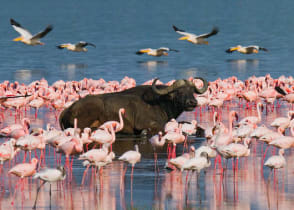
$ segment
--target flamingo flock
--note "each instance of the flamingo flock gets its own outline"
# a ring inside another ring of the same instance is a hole
[[[222,171],[222,176],[226,176],[224,172],[228,167],[228,160],[225,169],[222,166],[222,159],[233,159],[237,161],[233,166],[234,170],[238,170],[238,160],[253,155],[252,143],[259,142],[267,144],[266,150],[263,154],[262,164],[272,169],[277,169],[285,167],[287,150],[294,148],[294,116],[293,103],[285,97],[294,93],[294,78],[282,76],[276,79],[267,74],[264,78],[252,76],[245,81],[241,81],[234,77],[209,82],[209,90],[204,94],[195,96],[200,103],[194,111],[194,119],[184,122],[177,119],[171,119],[157,135],[151,137],[148,142],[153,149],[155,170],[158,174],[163,169],[157,162],[157,154],[163,147],[167,147],[166,167],[172,170],[178,170],[184,172],[186,170],[197,171],[198,178],[202,169],[210,167],[213,157],[215,170],[218,163]],[[49,123],[45,129],[32,126],[31,122],[39,118],[37,109],[45,109],[57,116],[61,110],[80,98],[88,94],[100,94],[124,90],[136,86],[136,80],[126,77],[120,82],[116,81],[107,82],[102,79],[98,80],[86,79],[71,82],[57,81],[50,86],[45,79],[33,82],[27,86],[16,82],[12,83],[5,81],[0,84],[0,91],[4,96],[11,95],[28,95],[28,97],[9,99],[1,104],[1,108],[7,111],[3,121],[6,125],[6,118],[15,109],[15,124],[2,126],[0,133],[4,140],[0,145],[0,154],[1,170],[6,161],[15,162],[15,157],[20,156],[22,151],[25,153],[22,163],[17,164],[9,170],[9,174],[19,176],[22,184],[25,177],[33,176],[49,183],[64,180],[67,172],[69,180],[71,177],[73,161],[77,155],[86,168],[81,182],[83,187],[88,169],[93,167],[99,170],[115,161],[116,156],[111,146],[117,141],[116,133],[123,129],[124,122],[125,106],[117,110],[119,121],[110,120],[106,122],[93,132],[89,127],[82,130],[78,128],[76,118],[74,128],[69,128],[62,131]],[[135,150],[127,151],[117,159],[132,164],[131,178],[133,178],[135,164],[139,163],[142,155],[139,151],[140,144],[135,144]],[[54,158],[61,167],[42,169],[38,172],[37,168],[43,168],[46,164],[46,152],[49,145],[54,151]],[[266,126],[263,122],[269,113],[279,109],[283,105],[286,109],[286,113],[272,120],[270,125]],[[194,148],[192,139],[200,128],[204,129],[206,139],[200,147]],[[267,148],[278,148],[280,152],[278,156],[274,154],[265,161]],[[28,118],[26,114],[31,108],[35,109],[35,119]],[[204,119],[205,112],[209,112],[212,118]],[[224,116],[223,109],[229,110],[228,117]],[[222,101],[219,106],[214,105],[216,100]],[[213,126],[202,124],[206,121],[209,125],[212,120]],[[195,85],[199,85],[197,81],[190,78]],[[29,163],[25,156],[29,151]],[[250,114],[244,114],[243,110],[248,110]],[[153,81],[146,81],[143,85],[149,84]],[[61,156],[66,158],[63,164]],[[32,159],[32,152],[36,152]],[[227,124],[225,118],[229,119]],[[123,174],[127,173],[125,168]],[[59,157],[55,152],[60,153]],[[167,83],[172,85],[172,81]],[[240,121],[239,116],[243,116]]]

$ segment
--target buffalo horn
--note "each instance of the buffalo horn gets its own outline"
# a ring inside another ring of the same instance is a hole
[[[208,86],[208,84],[206,80],[200,77],[196,77],[193,79],[200,79],[203,83],[203,87],[200,89],[198,89],[195,85],[195,92],[198,94],[202,94],[207,90]]]
[[[155,78],[152,84],[152,88],[154,92],[160,95],[164,95],[167,94],[180,87],[186,85],[186,81],[184,80],[179,80],[175,81],[172,85],[162,89],[157,89],[155,83],[156,85],[156,83],[158,79],[159,78]]]

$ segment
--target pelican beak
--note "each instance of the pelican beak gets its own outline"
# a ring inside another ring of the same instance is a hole
[[[39,44],[41,45],[45,45],[45,43],[40,42]]]
[[[168,53],[166,52],[164,52],[163,55],[168,56]]]
[[[23,39],[23,37],[21,36],[19,37],[18,37],[12,40],[15,41],[22,41]]]
[[[147,53],[151,50],[147,49],[143,49],[145,50],[140,50],[141,53]]]
[[[204,44],[208,45],[210,43],[207,41],[205,41]]]
[[[240,49],[237,47],[232,47],[234,48],[230,48],[230,51],[234,51]]]
[[[186,36],[182,36],[184,37],[181,37],[177,40],[187,40],[189,38]]]

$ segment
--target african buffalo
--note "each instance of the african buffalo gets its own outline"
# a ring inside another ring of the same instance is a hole
[[[158,79],[154,80],[152,85],[142,85],[119,92],[96,95],[89,95],[75,102],[61,113],[59,120],[61,129],[65,129],[74,126],[74,118],[78,118],[78,127],[82,129],[89,126],[92,130],[97,128],[106,121],[113,120],[118,120],[118,110],[123,107],[125,110],[125,114],[123,117],[124,123],[124,127],[121,133],[132,134],[141,134],[143,130],[149,134],[153,134],[163,129],[166,122],[173,118],[177,118],[183,111],[192,111],[197,105],[197,101],[194,97],[193,93],[201,94],[205,92],[208,86],[207,81],[201,78],[195,78],[203,81],[203,87],[199,90],[191,81],[185,80],[177,80],[171,86],[161,85],[155,85]]]

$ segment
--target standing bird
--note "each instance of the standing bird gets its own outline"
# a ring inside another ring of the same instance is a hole
[[[145,53],[148,55],[153,56],[159,57],[163,55],[167,56],[169,51],[171,51],[180,52],[177,50],[165,47],[161,47],[157,49],[146,48],[148,49],[141,49],[135,53],[138,55],[141,55]]]
[[[50,186],[50,192],[49,190],[50,200],[50,207],[51,205],[51,183],[63,180],[66,178],[66,172],[63,166],[59,166],[55,169],[56,168],[47,168],[43,169],[37,173],[33,176],[34,179],[38,179],[37,178],[43,181],[43,183],[38,187],[37,192],[36,199],[34,204],[33,209],[36,209],[36,205],[38,196],[38,194],[42,186],[47,182],[49,182]]]
[[[41,37],[42,38],[54,28],[50,25],[47,26],[44,31],[42,31],[34,35],[33,35],[26,29],[22,27],[19,23],[12,19],[10,19],[10,22],[12,26],[21,36],[14,39],[12,40],[15,41],[20,41],[24,43],[24,44],[31,45],[44,45],[44,43],[40,42]]]
[[[132,167],[131,177],[133,177],[133,170],[136,163],[140,161],[141,157],[141,155],[139,151],[138,145],[136,143],[135,147],[135,151],[131,150],[126,152],[122,155],[118,159],[129,163],[133,166]]]
[[[58,49],[62,49],[66,48],[68,50],[76,52],[86,52],[89,50],[86,48],[85,47],[89,45],[90,46],[92,46],[96,48],[97,47],[93,44],[88,42],[83,41],[79,41],[79,42],[75,44],[67,43],[61,44],[57,46]]]
[[[207,38],[211,36],[216,35],[219,31],[217,27],[214,27],[210,33],[203,34],[198,36],[196,34],[185,32],[185,31],[180,29],[173,25],[173,30],[174,28],[175,32],[185,36],[180,37],[179,40],[186,40],[194,44],[208,44],[208,41],[204,40]]]
[[[285,167],[286,163],[286,161],[283,155],[284,155],[284,149],[280,149],[279,151],[279,155],[275,155],[270,157],[264,164],[266,166],[270,168],[271,170],[270,175],[269,173],[268,181],[270,177],[273,169],[279,169]]]
[[[246,46],[236,45],[238,46],[231,47],[225,51],[228,53],[231,53],[235,51],[237,51],[244,54],[248,54],[257,53],[261,50],[267,52],[268,50],[268,49],[260,47],[255,45]]]

